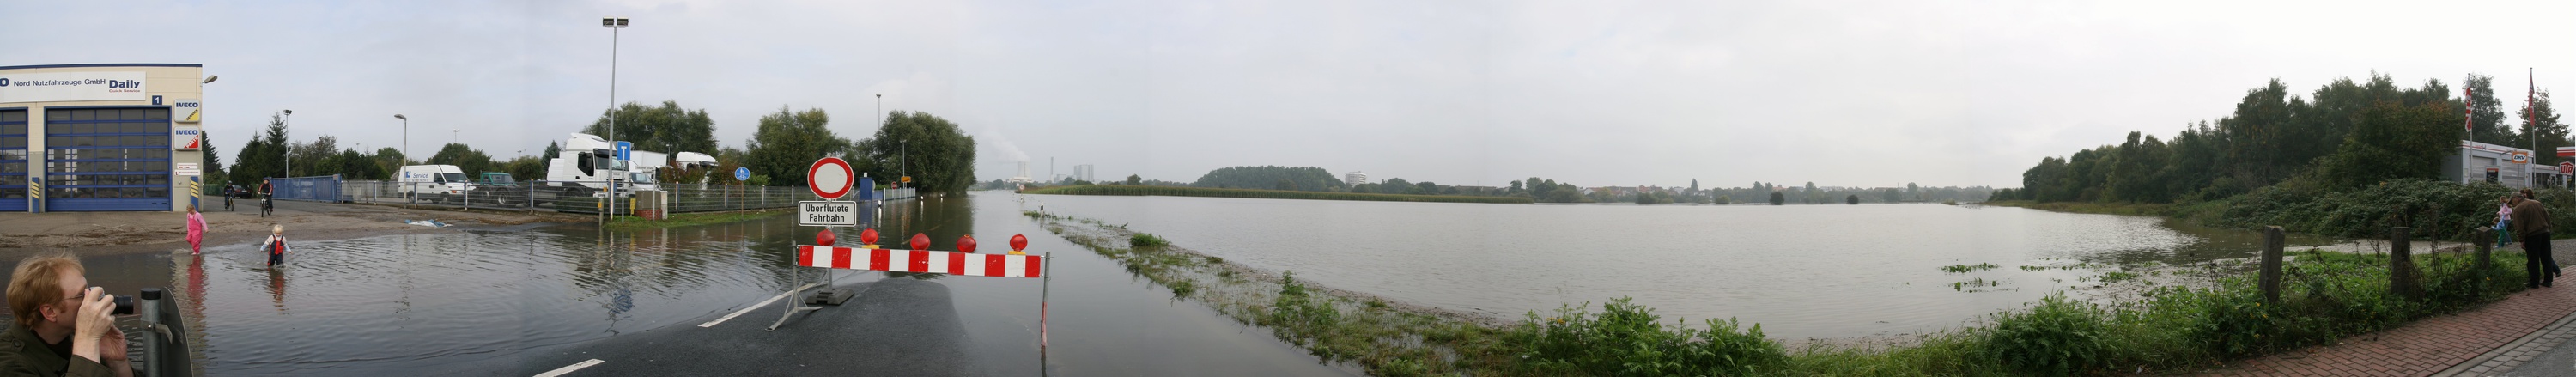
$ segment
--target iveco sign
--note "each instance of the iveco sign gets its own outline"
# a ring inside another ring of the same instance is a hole
[[[108,72],[76,72],[20,73],[0,75],[0,103],[95,101],[146,101],[145,74],[139,71],[112,71]]]

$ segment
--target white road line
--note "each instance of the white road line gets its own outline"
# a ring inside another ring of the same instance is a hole
[[[604,360],[594,359],[589,360],[559,368],[542,374],[535,375],[535,377],[557,377],[588,367],[604,363]]]
[[[773,297],[756,304],[739,310],[735,312],[697,326],[703,328],[708,328],[749,312],[753,310],[767,305],[778,300],[789,296],[795,293],[821,285],[821,283],[812,283]]]

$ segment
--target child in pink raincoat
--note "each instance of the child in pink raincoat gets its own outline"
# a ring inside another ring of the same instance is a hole
[[[187,216],[186,230],[187,232],[186,239],[192,247],[192,255],[201,254],[202,247],[201,246],[207,226],[202,214],[198,212],[196,207],[191,205]]]

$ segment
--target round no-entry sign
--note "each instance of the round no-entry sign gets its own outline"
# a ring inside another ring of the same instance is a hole
[[[811,192],[820,197],[827,200],[837,199],[849,193],[853,178],[850,173],[850,167],[843,159],[827,157],[818,160],[809,167],[807,182]]]

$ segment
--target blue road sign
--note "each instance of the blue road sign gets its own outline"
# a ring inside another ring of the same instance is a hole
[[[622,161],[627,160],[631,160],[631,153],[633,146],[632,142],[624,141],[619,141],[615,143],[614,158]]]
[[[739,181],[747,181],[750,176],[750,173],[746,167],[738,167],[734,172],[734,177]]]

